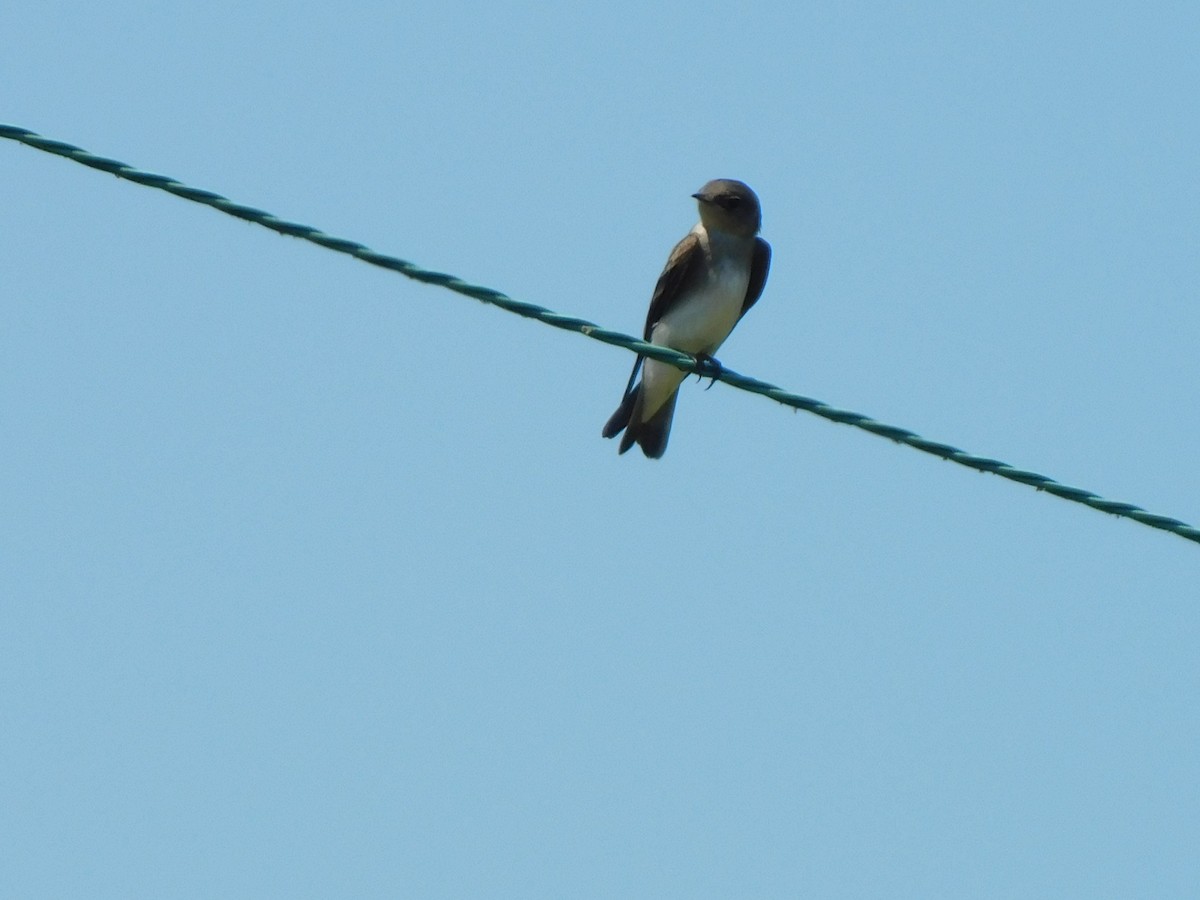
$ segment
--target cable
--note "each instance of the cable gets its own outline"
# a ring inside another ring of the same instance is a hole
[[[875,434],[978,471],[987,472],[1068,500],[1200,543],[1200,530],[1177,519],[1152,513],[1132,504],[1109,500],[1082,489],[1068,486],[1035,472],[1016,468],[998,460],[977,456],[950,445],[929,440],[905,429],[883,423],[859,413],[840,409],[726,368],[714,372],[688,354],[645,342],[623,333],[605,329],[587,320],[558,313],[535,304],[517,300],[488,287],[471,284],[449,274],[427,270],[399,258],[379,253],[357,242],[328,235],[310,226],[288,221],[261,210],[238,204],[216,193],[191,187],[168,177],[143,171],[116,160],[97,156],[70,144],[52,140],[15,126],[0,124],[0,136],[128,180],[215,208],[221,212],[400,273],[415,280],[439,286],[557,328],[575,332],[669,364],[688,372],[710,376],[739,389],[765,396],[784,405]]]

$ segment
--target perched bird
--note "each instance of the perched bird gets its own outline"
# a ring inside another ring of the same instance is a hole
[[[767,278],[772,253],[769,244],[757,236],[761,223],[760,203],[754,191],[740,180],[720,179],[711,181],[692,196],[698,200],[700,221],[673,249],[655,287],[644,330],[644,341],[687,352],[719,372],[719,363],[712,357],[740,319],[760,297]],[[687,374],[678,368],[638,355],[621,403],[601,431],[606,439],[625,431],[618,450],[623,454],[636,442],[648,458],[660,458],[666,450],[679,386]],[[641,367],[641,382],[636,380]]]

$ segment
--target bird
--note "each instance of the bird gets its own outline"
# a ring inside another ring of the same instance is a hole
[[[755,192],[745,183],[731,179],[715,179],[705,184],[693,197],[697,200],[700,221],[673,249],[653,291],[642,339],[693,355],[711,373],[720,371],[720,363],[712,357],[740,320],[762,295],[771,263],[771,246],[757,234],[761,227],[761,205]],[[687,373],[671,365],[638,355],[621,401],[602,429],[602,437],[612,438],[624,431],[618,450],[622,455],[636,443],[647,458],[660,459],[667,447],[679,388]]]

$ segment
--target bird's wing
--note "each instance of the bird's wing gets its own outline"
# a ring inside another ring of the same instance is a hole
[[[690,270],[701,253],[700,240],[694,232],[690,232],[673,249],[654,289],[643,333],[643,340],[650,342],[654,325],[673,307]],[[636,359],[625,392],[627,398],[634,388],[644,357],[639,354]]]
[[[690,232],[672,250],[665,267],[656,284],[649,309],[644,331],[644,340],[650,341],[653,326],[665,316],[678,300],[681,287],[686,283],[688,274],[702,254],[700,240],[694,232]]]
[[[763,292],[769,271],[771,258],[771,249],[769,244],[761,238],[756,238],[746,296],[739,318],[745,315],[756,302]]]

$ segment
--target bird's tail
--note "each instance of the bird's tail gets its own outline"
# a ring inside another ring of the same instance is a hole
[[[602,437],[607,438],[612,438],[625,429],[629,422],[632,410],[640,387],[637,383],[637,376],[645,358],[638,354],[635,360],[621,403],[618,408],[606,423],[602,431]]]
[[[618,453],[624,454],[635,443],[639,444],[645,456],[656,459],[664,454],[669,436],[678,393],[674,391],[649,420],[642,421],[643,386],[640,382],[636,387],[626,393],[617,409],[604,426],[601,434],[606,438],[611,438],[624,430]]]
[[[603,427],[601,435],[605,438],[613,438],[628,426],[633,408],[640,390],[640,384],[638,388],[627,391],[617,409]]]

